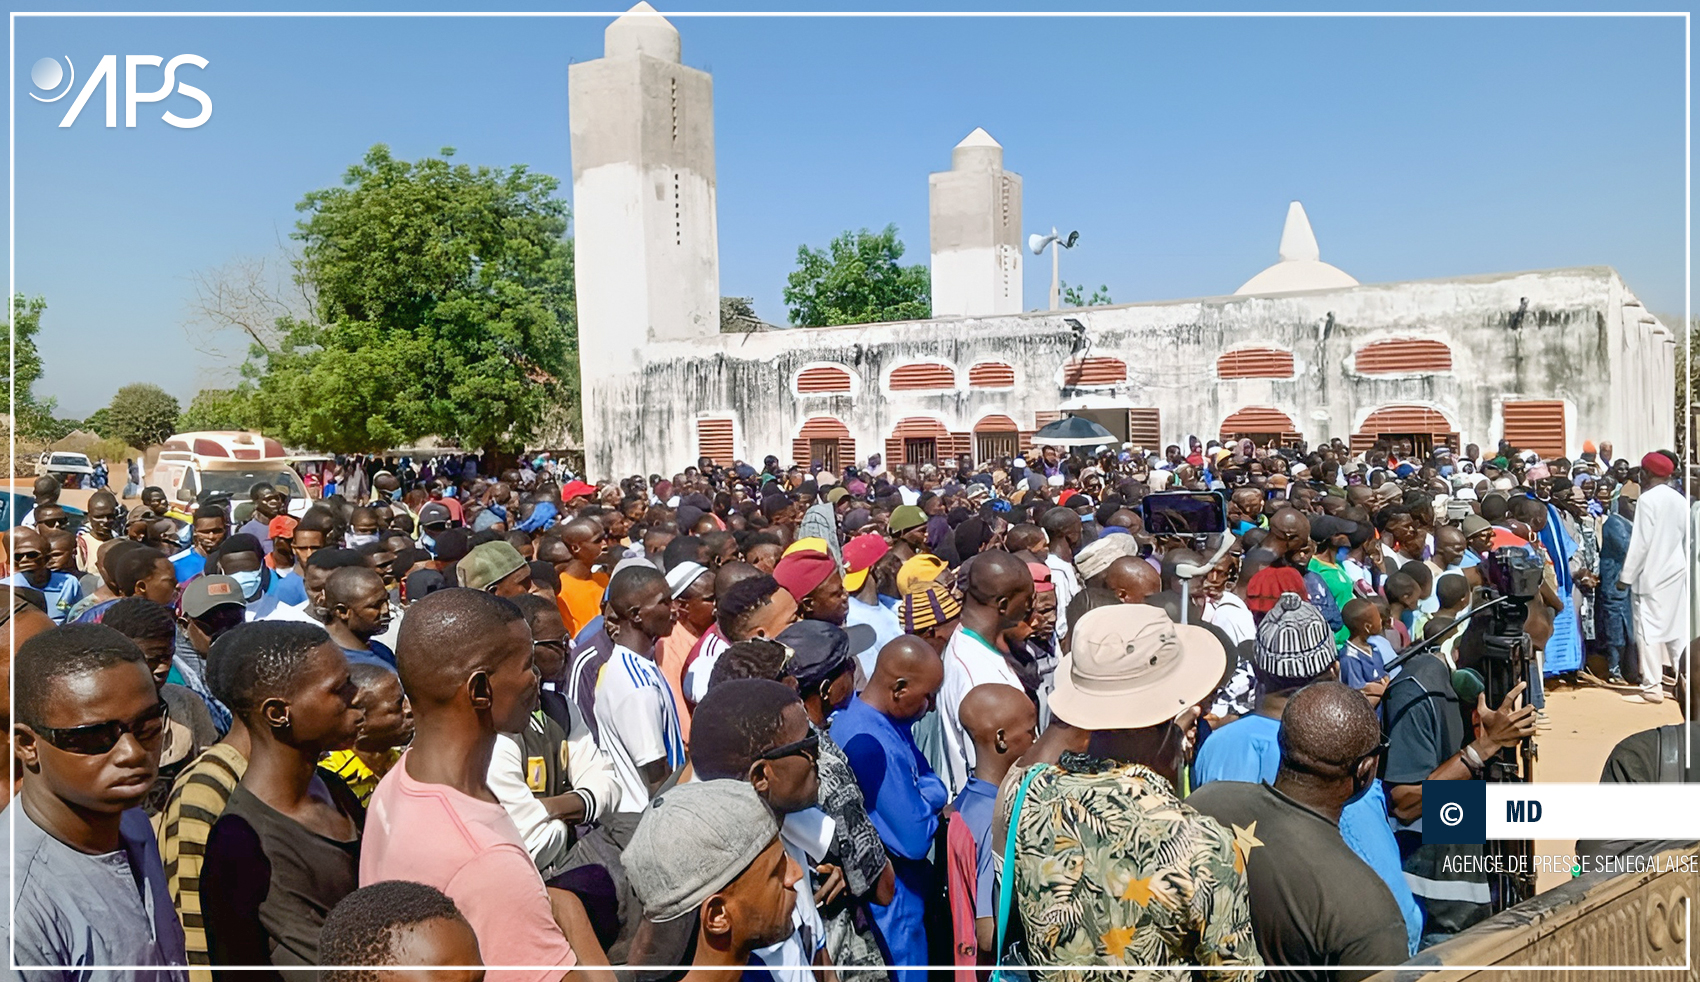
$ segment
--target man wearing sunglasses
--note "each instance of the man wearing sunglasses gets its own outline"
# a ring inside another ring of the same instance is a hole
[[[67,976],[82,966],[141,966],[110,977],[163,982],[180,980],[185,962],[183,933],[172,906],[151,825],[140,807],[157,774],[166,711],[142,652],[119,633],[102,625],[71,625],[33,637],[16,651],[16,754],[22,770],[22,789],[0,818],[16,824],[11,868],[17,877],[15,915],[11,925],[11,953],[19,966],[65,968]]]
[[[723,779],[747,781],[777,816],[784,850],[806,873],[796,886],[797,899],[792,916],[793,932],[787,938],[752,953],[751,963],[767,966],[774,979],[808,982],[810,965],[825,966],[833,963],[825,945],[825,928],[816,904],[833,899],[845,889],[840,867],[821,864],[832,841],[835,824],[818,806],[820,741],[795,690],[781,683],[762,679],[735,679],[713,686],[696,709],[691,759],[697,778],[707,781]]]
[[[78,577],[69,573],[53,571],[50,567],[49,545],[43,533],[35,529],[19,526],[9,533],[13,574],[4,581],[8,585],[29,587],[41,591],[47,599],[47,613],[57,626],[64,624],[71,610],[83,596]]]

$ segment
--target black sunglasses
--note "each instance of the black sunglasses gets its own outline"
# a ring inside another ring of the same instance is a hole
[[[110,752],[126,732],[133,734],[139,743],[145,746],[159,739],[163,732],[168,713],[167,703],[161,701],[129,722],[114,720],[68,728],[33,726],[33,730],[44,737],[51,744],[62,751],[82,755],[101,755]]]
[[[563,638],[562,639],[546,640],[534,640],[534,648],[548,648],[557,650],[564,653],[567,649],[567,639]]]
[[[1364,761],[1371,758],[1385,755],[1390,747],[1390,736],[1383,733],[1377,745],[1367,752],[1358,756],[1348,767],[1348,771],[1355,772],[1356,768]]]
[[[797,741],[775,747],[756,755],[755,759],[771,761],[799,755],[807,757],[811,761],[818,760],[819,736],[812,733],[809,736]]]

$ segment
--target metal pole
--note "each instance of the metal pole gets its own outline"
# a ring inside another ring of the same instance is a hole
[[[1051,246],[1053,265],[1050,293],[1050,308],[1053,312],[1059,309],[1059,255],[1061,247],[1060,242],[1057,238],[1057,230],[1053,226]]]

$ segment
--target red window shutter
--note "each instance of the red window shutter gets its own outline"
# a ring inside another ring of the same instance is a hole
[[[1362,374],[1401,374],[1442,372],[1451,370],[1453,362],[1450,347],[1441,341],[1423,339],[1394,339],[1370,343],[1355,354],[1355,370]]]
[[[901,366],[891,373],[889,386],[892,391],[910,391],[949,390],[955,388],[955,372],[950,366],[936,363],[925,363]]]
[[[1284,439],[1297,439],[1300,435],[1295,424],[1285,413],[1271,407],[1249,407],[1236,411],[1224,420],[1221,427],[1220,438],[1224,440],[1237,438],[1242,435],[1278,434]]]
[[[1519,449],[1533,451],[1545,458],[1563,456],[1566,452],[1567,435],[1565,430],[1564,403],[1558,400],[1529,400],[1525,401],[1506,401],[1503,405],[1503,438]]]
[[[717,466],[730,466],[734,458],[734,427],[732,419],[720,418],[706,418],[697,420],[697,433],[698,455],[708,457]]]
[[[1112,385],[1127,381],[1127,364],[1119,359],[1107,357],[1090,357],[1071,361],[1064,369],[1063,384],[1070,387]]]
[[[1291,351],[1271,348],[1247,348],[1224,353],[1217,359],[1217,373],[1220,379],[1288,378],[1295,375],[1294,358]]]
[[[801,394],[849,393],[852,387],[852,379],[847,369],[831,366],[819,366],[807,369],[800,373],[797,379],[797,391]]]
[[[1128,410],[1129,430],[1129,441],[1136,447],[1142,447],[1147,451],[1161,451],[1162,447],[1161,441],[1160,412],[1158,408],[1133,408]]]
[[[1012,366],[999,362],[983,362],[971,366],[969,373],[969,384],[971,388],[1012,388],[1015,384],[1015,374]]]

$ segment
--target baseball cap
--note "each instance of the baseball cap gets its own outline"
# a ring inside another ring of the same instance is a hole
[[[1027,564],[1028,569],[1032,575],[1034,582],[1034,588],[1036,593],[1051,592],[1055,589],[1050,568],[1042,563],[1032,562]]]
[[[1139,548],[1138,542],[1130,535],[1106,535],[1095,540],[1080,551],[1075,558],[1075,564],[1082,580],[1090,580],[1105,572],[1114,561],[1123,556],[1137,556]]]
[[[504,540],[481,543],[469,551],[456,565],[456,577],[460,586],[480,590],[486,589],[526,565],[526,561],[513,545]]]
[[[182,613],[192,618],[203,616],[215,608],[226,605],[232,605],[245,608],[244,591],[233,577],[220,574],[208,574],[191,579],[184,590],[181,601]]]
[[[1323,514],[1309,516],[1311,540],[1318,543],[1325,543],[1338,535],[1351,535],[1358,530],[1358,523]]]
[[[842,628],[824,621],[805,619],[792,624],[778,635],[777,640],[791,648],[794,654],[786,664],[786,672],[797,679],[800,688],[805,691],[836,674],[851,663],[853,656],[872,646],[875,636],[873,628],[867,624]]]
[[[947,590],[931,582],[925,582],[903,596],[899,602],[897,610],[904,633],[915,634],[955,619],[960,615],[961,603]]]
[[[800,601],[829,578],[837,573],[837,567],[833,560],[824,552],[810,550],[790,553],[783,556],[773,570],[772,577],[796,599]]]
[[[834,504],[849,496],[850,492],[845,488],[841,486],[834,486],[824,494],[825,500]]]
[[[1492,528],[1491,523],[1480,515],[1470,514],[1463,518],[1461,524],[1461,530],[1466,537],[1472,536]]]
[[[816,536],[810,536],[798,539],[782,550],[782,556],[789,555],[793,553],[808,551],[822,553],[828,553],[830,549],[826,539]]]
[[[422,527],[433,525],[447,525],[451,519],[451,514],[446,506],[436,502],[430,502],[421,507],[418,517],[418,524]]]
[[[947,565],[944,560],[930,554],[920,553],[904,562],[897,573],[896,584],[899,594],[906,595],[919,587],[936,579],[945,570]]]
[[[777,839],[778,825],[772,812],[747,781],[715,780],[682,783],[656,796],[644,810],[621,859],[628,880],[649,919],[666,923],[694,912],[704,901],[736,879]]]
[[[298,524],[298,520],[288,515],[278,515],[268,523],[267,534],[269,539],[286,538],[291,537]]]
[[[918,506],[912,505],[902,505],[893,510],[887,522],[887,526],[893,533],[901,533],[926,524],[928,519]]]
[[[1114,604],[1089,610],[1073,628],[1071,651],[1058,666],[1050,706],[1055,716],[1074,726],[1094,730],[1145,728],[1170,720],[1211,693],[1220,681],[1227,663],[1223,646],[1205,627],[1174,624],[1162,609],[1142,604]]]
[[[578,497],[593,496],[596,492],[595,487],[581,480],[576,479],[567,483],[561,490],[561,500],[566,502]]]
[[[669,595],[671,599],[677,599],[708,570],[704,565],[693,561],[685,561],[678,564],[666,573],[666,578],[669,589]]]
[[[1323,672],[1339,658],[1332,632],[1322,614],[1298,593],[1283,593],[1258,624],[1253,659],[1254,666],[1267,675],[1288,680],[1311,680]]]
[[[876,533],[867,533],[852,538],[842,546],[842,553],[847,569],[844,578],[846,589],[853,592],[861,589],[872,565],[889,552],[889,546],[884,537]]]

